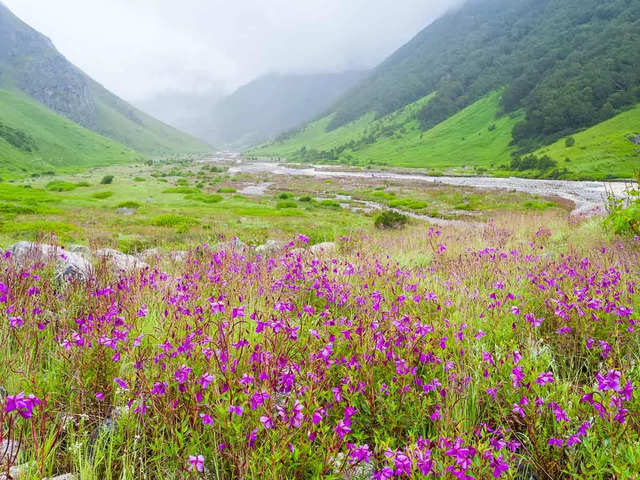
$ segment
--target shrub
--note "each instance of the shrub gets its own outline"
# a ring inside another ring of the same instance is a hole
[[[112,175],[105,175],[100,182],[100,184],[107,185],[112,183],[114,179],[114,176]]]
[[[114,195],[114,193],[110,191],[105,191],[101,192],[97,192],[92,195],[93,198],[100,199],[105,199],[109,198]]]
[[[636,187],[626,191],[625,197],[621,198],[614,195],[613,192],[609,193],[607,200],[607,207],[608,215],[605,221],[605,227],[617,234],[627,234],[640,235],[640,174],[638,174]]]
[[[292,194],[286,192],[282,192],[276,197],[279,199],[286,200],[292,198]]]
[[[284,200],[277,202],[276,208],[281,209],[297,208],[298,204],[294,201],[290,200]]]
[[[218,193],[236,193],[237,190],[235,188],[229,187],[222,187],[217,190]]]
[[[321,206],[329,208],[333,208],[340,209],[341,207],[340,203],[334,200],[324,200],[320,202],[320,204]]]
[[[176,183],[176,185],[181,186],[189,186],[189,182],[185,179],[181,178]]]
[[[180,215],[172,214],[165,214],[154,218],[151,223],[152,225],[162,227],[176,227],[191,226],[199,223],[195,218]]]
[[[76,185],[78,187],[87,187],[91,186],[90,182],[82,181],[81,182],[77,182]]]
[[[46,189],[51,191],[60,192],[72,191],[78,186],[74,183],[63,181],[53,181],[46,184]]]
[[[312,200],[313,199],[309,196],[303,196],[299,198],[300,203],[301,202],[311,202]]]
[[[214,194],[204,194],[198,193],[196,194],[190,194],[185,196],[185,199],[198,201],[210,204],[217,203],[223,200],[222,196]]]
[[[132,180],[135,182],[145,182],[146,180],[146,178],[142,177],[136,177]]]
[[[576,142],[574,137],[570,137],[572,136],[565,138],[565,146],[568,148],[574,146]]]
[[[534,155],[530,155],[513,159],[510,166],[512,170],[522,171],[531,170],[536,170],[545,171],[557,166],[557,162],[546,155],[542,157],[537,157]]]
[[[174,188],[169,188],[162,191],[162,193],[171,194],[196,194],[201,192],[198,188],[190,187],[172,187]]]
[[[134,201],[126,201],[119,204],[118,204],[116,208],[125,208],[136,209],[141,207],[141,203]]]
[[[387,210],[378,215],[375,220],[375,227],[379,229],[401,229],[405,227],[408,221],[408,217],[397,212],[391,210]]]

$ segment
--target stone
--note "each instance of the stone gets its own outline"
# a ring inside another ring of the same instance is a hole
[[[13,462],[18,454],[19,450],[19,445],[15,442],[11,440],[2,440],[0,443],[0,465],[5,465]]]
[[[141,260],[141,261],[145,261],[162,256],[163,254],[162,250],[159,248],[151,248],[153,249],[148,249],[141,252],[141,253],[137,254],[137,258]]]
[[[74,253],[83,256],[83,257],[88,259],[91,255],[91,251],[89,247],[83,245],[73,244],[68,246],[67,250],[72,253]]]
[[[11,256],[18,266],[23,267],[35,261],[42,261],[50,259],[55,259],[56,263],[55,276],[58,281],[62,280],[66,281],[77,280],[83,281],[88,279],[92,274],[93,268],[90,262],[80,254],[64,250],[61,247],[49,245],[23,241],[8,247],[7,251],[11,252]]]
[[[341,474],[340,478],[344,480],[370,480],[374,479],[375,469],[372,463],[365,463],[353,464],[348,461],[347,465],[344,465],[345,457],[344,453],[340,452],[335,457],[331,459],[333,466],[333,473],[337,475]]]
[[[136,209],[132,208],[121,207],[116,209],[116,213],[120,215],[127,216],[131,216],[135,214],[136,213]]]
[[[337,245],[333,242],[323,242],[325,243],[320,243],[312,246],[310,249],[311,252],[316,255],[324,253],[333,253],[337,251]]]
[[[281,252],[284,248],[285,244],[282,242],[274,240],[267,240],[264,244],[256,247],[255,250],[257,254],[268,257],[273,256]]]
[[[143,269],[148,267],[148,264],[132,255],[125,254],[113,249],[99,249],[93,255],[99,259],[105,259],[111,263],[115,268],[121,271],[128,272],[137,269]]]
[[[627,137],[632,143],[636,145],[640,145],[640,134],[636,134],[634,135],[632,134]]]
[[[236,238],[229,241],[218,243],[211,248],[215,251],[223,251],[233,253],[233,252],[237,253],[241,253],[247,251],[249,247],[243,242]]]
[[[65,474],[53,477],[44,478],[43,480],[75,480],[77,479],[76,475],[75,475],[71,473],[66,473],[68,474]]]
[[[169,256],[173,261],[178,262],[183,262],[188,258],[189,254],[187,251],[173,251],[171,252],[170,252]]]

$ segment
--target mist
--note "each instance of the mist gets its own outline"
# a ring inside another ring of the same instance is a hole
[[[128,100],[140,100],[168,92],[176,93],[205,94],[212,91],[227,93],[265,73],[308,73],[366,69],[373,67],[460,0],[274,0],[240,0],[233,2],[218,0],[108,0],[57,0],[53,2],[38,0],[4,0],[5,4],[27,23],[49,37],[62,54],[106,87]]]

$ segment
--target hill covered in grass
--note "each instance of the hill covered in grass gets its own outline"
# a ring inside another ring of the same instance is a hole
[[[110,165],[141,160],[143,155],[119,143],[90,131],[55,113],[40,103],[25,95],[14,91],[0,90],[0,168],[0,177],[8,178],[30,174],[43,174],[49,172],[61,172],[77,170],[85,167]]]
[[[0,3],[0,87],[7,90],[19,91],[37,100],[49,108],[83,127],[124,144],[137,151],[152,155],[205,152],[211,150],[208,145],[157,120],[136,109],[101,86],[72,64],[56,50],[50,40],[21,21]]]
[[[250,153],[291,157],[301,160],[320,160],[433,168],[488,168],[495,173],[510,171],[526,175],[571,177],[622,174],[628,177],[639,164],[636,146],[629,138],[640,131],[635,105],[640,101],[640,33],[640,3],[623,0],[598,1],[469,0],[464,6],[446,15],[426,28],[373,71],[371,75],[342,97],[323,119],[281,137],[271,145],[255,149]],[[535,152],[539,155],[545,150],[555,164],[541,172],[525,172],[511,165],[512,159]],[[593,128],[587,134],[591,140],[566,153],[560,148],[543,149],[550,144],[564,145],[565,138]],[[606,161],[593,161],[604,154]]]

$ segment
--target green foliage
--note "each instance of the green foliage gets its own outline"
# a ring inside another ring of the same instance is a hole
[[[218,193],[227,193],[225,194],[232,193],[236,193],[237,190],[235,188],[229,187],[222,187],[217,190]]]
[[[141,203],[134,201],[126,201],[118,204],[116,208],[122,208],[137,209],[141,207]]]
[[[198,201],[209,204],[217,203],[223,200],[222,196],[214,194],[208,194],[195,193],[191,194],[185,195],[185,199]]]
[[[278,209],[285,209],[296,208],[299,206],[298,205],[295,201],[291,200],[282,200],[277,202],[276,207]]]
[[[111,191],[104,191],[102,192],[97,192],[93,194],[92,195],[93,198],[100,199],[105,199],[109,198],[115,194]]]
[[[609,193],[607,206],[608,210],[608,215],[604,222],[606,227],[617,234],[636,235],[640,235],[640,174],[638,174],[636,187],[627,190],[622,198],[616,197],[613,193]]]
[[[522,152],[530,151],[565,135],[609,119],[640,100],[640,64],[637,60],[637,20],[640,16],[640,3],[626,0],[552,0],[543,2],[536,0],[479,0],[469,2],[430,25],[376,69],[368,80],[338,103],[328,127],[331,131],[372,112],[380,118],[434,92],[438,94],[417,114],[423,129],[428,130],[494,90],[506,87],[502,100],[503,110],[508,113],[524,109],[526,117],[513,128],[513,138]]]
[[[177,228],[181,227],[197,225],[199,223],[197,219],[187,216],[172,214],[166,214],[155,217],[151,222],[152,225],[162,227],[172,227]]]
[[[200,189],[193,187],[174,187],[163,190],[162,193],[171,194],[195,194],[200,193]]]
[[[405,227],[408,222],[408,217],[397,212],[390,210],[386,210],[378,215],[375,220],[374,224],[377,229],[401,229]]]
[[[284,200],[292,198],[292,194],[291,194],[287,192],[281,192],[276,198]]]
[[[89,182],[85,181],[80,181],[82,182],[77,182],[76,185],[78,187],[88,187],[92,185]]]
[[[134,177],[133,181],[136,182],[143,182],[147,181],[146,178],[142,177]]]
[[[300,203],[301,202],[312,202],[312,200],[313,200],[311,196],[306,195],[299,198]]]
[[[565,139],[565,145],[568,149],[569,148],[575,145],[575,138],[570,136]]]
[[[0,137],[16,148],[25,152],[31,152],[38,149],[36,142],[32,137],[21,130],[13,128],[1,122],[0,123]]]
[[[546,155],[541,157],[537,157],[534,155],[527,155],[527,156],[515,158],[511,161],[510,169],[519,171],[536,170],[545,171],[557,166],[557,162]]]
[[[100,184],[105,185],[112,184],[114,177],[113,175],[106,175],[101,179]]]
[[[74,190],[77,186],[77,184],[65,181],[53,181],[46,184],[46,189],[50,191],[65,192]]]

